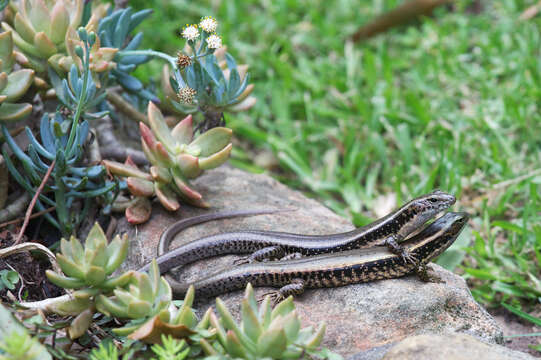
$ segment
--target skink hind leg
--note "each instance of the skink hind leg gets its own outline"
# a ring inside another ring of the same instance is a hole
[[[418,263],[418,259],[406,250],[406,248],[398,244],[397,238],[396,235],[392,235],[385,239],[384,244],[388,247],[391,252],[397,255],[400,255],[405,263],[417,264]]]
[[[416,270],[417,276],[418,274],[419,279],[425,282],[442,283],[446,283],[439,276],[435,274],[433,269],[432,269],[426,264],[421,264]]]
[[[304,292],[305,284],[304,280],[296,278],[292,280],[290,284],[284,286],[277,290],[266,293],[261,296],[257,301],[261,301],[267,296],[269,295],[274,306],[291,295],[296,296],[300,295]]]
[[[249,256],[238,259],[233,262],[234,265],[240,265],[249,263],[262,261],[270,259],[278,259],[284,256],[285,252],[283,248],[279,246],[270,246],[258,250],[253,253]]]

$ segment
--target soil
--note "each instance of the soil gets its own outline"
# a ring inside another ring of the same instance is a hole
[[[6,269],[10,270],[14,270],[19,273],[20,279],[14,290],[9,290],[18,301],[33,301],[62,295],[63,291],[48,281],[45,276],[45,270],[51,268],[50,263],[44,255],[38,253],[34,254],[27,252],[11,255],[5,258],[0,259],[0,270]],[[15,240],[16,234],[8,230],[4,230],[0,232],[0,248],[5,248],[13,244]],[[8,298],[7,288],[0,291],[0,300],[12,303],[12,299]]]
[[[537,333],[541,332],[541,328],[525,321],[503,308],[499,308],[497,309],[488,309],[489,313],[492,315],[503,330],[504,336],[518,335],[532,333]],[[524,352],[536,357],[541,358],[541,352],[540,352],[530,348],[528,346],[541,344],[541,337],[537,336],[535,337],[527,337],[505,338],[503,345],[511,349]]]

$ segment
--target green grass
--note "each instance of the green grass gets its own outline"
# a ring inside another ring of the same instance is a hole
[[[465,233],[459,245],[442,262],[459,272],[469,279],[477,299],[488,304],[499,303],[503,298],[535,300],[541,296],[541,199],[541,112],[538,106],[541,96],[541,16],[525,22],[517,20],[520,13],[535,1],[505,0],[484,3],[485,9],[477,15],[467,10],[471,1],[458,0],[454,10],[439,9],[434,16],[396,29],[363,43],[353,44],[347,41],[347,35],[382,11],[392,8],[402,1],[360,0],[187,1],[155,1],[155,16],[140,29],[145,32],[147,46],[174,53],[184,44],[177,35],[180,25],[197,22],[202,15],[214,15],[220,22],[219,31],[228,47],[241,63],[249,63],[258,103],[247,113],[228,117],[228,124],[243,141],[251,144],[248,150],[236,150],[234,163],[249,166],[256,153],[271,150],[283,169],[274,175],[291,186],[303,190],[339,213],[351,217],[358,226],[374,219],[379,195],[395,193],[399,204],[417,195],[439,188],[455,194],[459,200],[456,207],[472,213],[471,230]],[[146,69],[145,77],[158,72],[161,65],[157,63]],[[148,6],[152,2],[134,1],[135,6]]]

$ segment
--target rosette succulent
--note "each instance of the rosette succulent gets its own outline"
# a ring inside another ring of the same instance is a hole
[[[177,338],[185,338],[202,331],[202,335],[207,335],[203,330],[209,326],[210,309],[199,322],[191,306],[194,300],[194,287],[190,287],[180,308],[172,304],[172,291],[165,278],[160,277],[159,269],[154,259],[148,273],[136,272],[127,288],[118,288],[113,291],[113,296],[99,295],[96,300],[96,306],[99,311],[109,316],[114,316],[121,319],[132,319],[124,327],[113,329],[114,334],[125,336],[129,335],[130,339],[142,340],[148,343],[160,343],[163,335],[171,335]]]
[[[109,293],[115,288],[124,286],[132,279],[134,272],[130,271],[118,276],[110,276],[123,262],[127,256],[128,246],[127,234],[122,237],[116,236],[108,245],[106,237],[100,226],[96,223],[88,234],[84,246],[73,236],[68,240],[62,238],[60,246],[61,252],[55,255],[63,275],[50,270],[45,271],[47,278],[55,285],[68,289],[76,289],[71,298],[54,304],[52,310],[61,315],[70,315],[75,316],[67,330],[72,339],[82,336],[91,324],[95,308],[94,299],[96,295],[103,293]]]
[[[46,60],[52,55],[65,51],[65,38],[69,27],[76,29],[80,26],[82,20],[84,5],[84,0],[20,0],[18,4],[16,13],[13,22],[13,28],[4,21],[2,24],[3,29],[7,31],[12,30],[14,42],[20,50],[29,55],[39,59]]]
[[[62,238],[60,245],[61,252],[56,255],[59,266],[65,275],[59,274],[51,270],[46,270],[46,275],[49,280],[56,285],[64,288],[73,289],[91,288],[109,291],[118,286],[124,285],[131,278],[127,275],[119,276],[110,276],[123,262],[127,255],[129,242],[126,234],[121,237],[117,235],[109,244],[103,231],[100,226],[96,223],[92,228],[87,237],[84,246],[73,236],[68,240]]]
[[[244,298],[241,304],[241,324],[237,323],[223,302],[218,298],[216,302],[216,308],[221,317],[220,319],[211,314],[210,323],[217,331],[217,340],[221,346],[232,358],[255,359],[267,358],[272,359],[298,359],[303,353],[314,354],[322,341],[325,330],[325,323],[321,324],[315,333],[311,327],[301,329],[301,324],[291,296],[284,300],[271,310],[270,297],[266,297],[258,308],[257,303],[252,286],[249,284],[246,289]],[[205,346],[202,348],[210,355],[216,355],[222,352],[220,348]]]
[[[131,194],[138,197],[147,197],[156,196],[160,202],[167,210],[176,211],[180,206],[178,198],[197,206],[206,206],[202,199],[202,195],[190,186],[189,180],[197,177],[205,170],[217,167],[222,164],[229,158],[232,148],[231,138],[233,133],[230,129],[222,127],[216,127],[194,138],[192,117],[188,116],[177,124],[172,130],[169,129],[161,112],[151,101],[148,106],[148,120],[151,128],[140,122],[142,147],[151,165],[149,174],[132,166],[112,161],[104,161],[105,165],[111,173],[121,176],[126,177],[127,186]]]
[[[16,54],[13,49],[13,39],[11,31],[0,33],[0,121],[15,121],[31,113],[32,107],[31,105],[27,103],[16,103],[26,92],[31,85],[34,77],[34,71],[29,69],[23,69],[12,71],[15,61]]]

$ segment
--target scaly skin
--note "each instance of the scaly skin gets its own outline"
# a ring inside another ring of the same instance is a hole
[[[424,195],[412,200],[394,212],[370,224],[345,233],[325,235],[307,235],[268,231],[244,231],[224,233],[213,235],[196,240],[167,252],[171,240],[181,231],[190,226],[213,220],[235,217],[277,212],[276,210],[248,211],[237,211],[202,215],[179,221],[164,231],[160,239],[157,262],[161,273],[165,273],[172,268],[185,265],[195,261],[214,256],[229,254],[251,254],[245,262],[259,261],[268,258],[281,258],[286,255],[295,254],[307,256],[373,247],[379,245],[387,245],[393,253],[399,254],[411,263],[415,263],[413,257],[398,244],[406,238],[409,234],[418,229],[427,221],[456,202],[455,197],[440,191],[435,191],[429,194]],[[148,264],[138,270],[144,271],[148,270]],[[175,279],[169,278],[172,283]]]
[[[197,296],[212,297],[220,294],[242,289],[249,283],[255,286],[261,286],[282,287],[273,294],[276,301],[293,294],[301,294],[305,288],[315,288],[334,287],[385,279],[397,278],[416,271],[424,281],[433,280],[426,276],[426,266],[430,260],[441,254],[445,250],[455,241],[467,222],[468,214],[450,212],[438,219],[421,232],[405,242],[405,248],[420,261],[417,265],[404,260],[401,256],[390,253],[385,249],[379,248],[349,251],[336,254],[321,255],[294,260],[247,264],[219,271],[205,278],[192,283],[195,287]],[[183,296],[190,284],[173,283],[172,288],[175,296]]]

